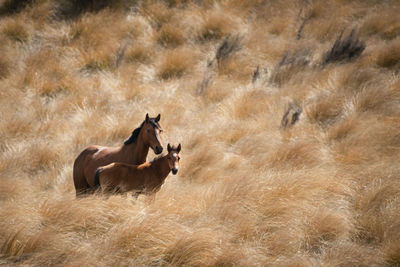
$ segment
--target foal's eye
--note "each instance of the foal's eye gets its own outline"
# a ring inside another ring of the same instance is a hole
[[[170,155],[169,157],[168,155],[168,159],[171,159]]]
[[[150,133],[150,129],[147,129],[147,132]]]
[[[180,158],[180,157],[177,158],[179,162]]]

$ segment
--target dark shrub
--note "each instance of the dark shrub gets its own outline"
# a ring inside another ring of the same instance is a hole
[[[342,39],[343,32],[339,35],[331,49],[325,53],[322,60],[322,64],[325,65],[329,63],[344,61],[349,61],[359,57],[366,47],[365,41],[360,41],[357,34],[354,28],[350,33],[350,34],[346,36]]]

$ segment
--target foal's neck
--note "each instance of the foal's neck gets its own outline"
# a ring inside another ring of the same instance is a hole
[[[131,164],[137,165],[141,164],[145,162],[148,154],[149,148],[149,146],[144,143],[142,131],[141,131],[138,136],[136,142],[129,144],[123,144],[121,148],[121,150],[127,162]]]
[[[168,158],[168,154],[155,159],[151,164],[151,168],[153,168],[157,174],[157,175],[159,179],[164,180],[168,175],[171,170],[171,169],[169,166],[167,156]]]

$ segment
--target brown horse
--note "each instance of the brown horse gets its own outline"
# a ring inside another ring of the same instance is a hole
[[[156,193],[160,189],[166,178],[171,170],[174,175],[177,174],[180,158],[179,153],[181,149],[180,143],[177,147],[172,147],[168,143],[168,154],[162,156],[156,157],[153,161],[144,163],[140,165],[133,165],[119,162],[115,162],[99,168],[96,171],[94,181],[95,179],[95,186],[101,189],[102,193],[122,193],[133,192],[136,197],[140,194],[149,194]]]
[[[92,193],[95,191],[94,184],[94,176],[97,168],[108,164],[112,162],[119,162],[133,164],[140,164],[145,163],[150,146],[152,148],[155,154],[160,154],[164,150],[161,144],[160,135],[162,132],[161,126],[159,124],[160,118],[160,114],[155,118],[149,118],[148,113],[146,115],[145,121],[137,128],[133,131],[131,136],[124,142],[124,144],[118,147],[90,146],[81,152],[74,162],[73,175],[74,183],[77,197]]]

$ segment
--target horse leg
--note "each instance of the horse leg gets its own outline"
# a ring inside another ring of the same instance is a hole
[[[74,179],[74,183],[76,192],[76,197],[81,198],[79,197],[84,197],[92,193],[93,190],[92,189],[87,183],[85,178],[83,177],[80,179]]]

